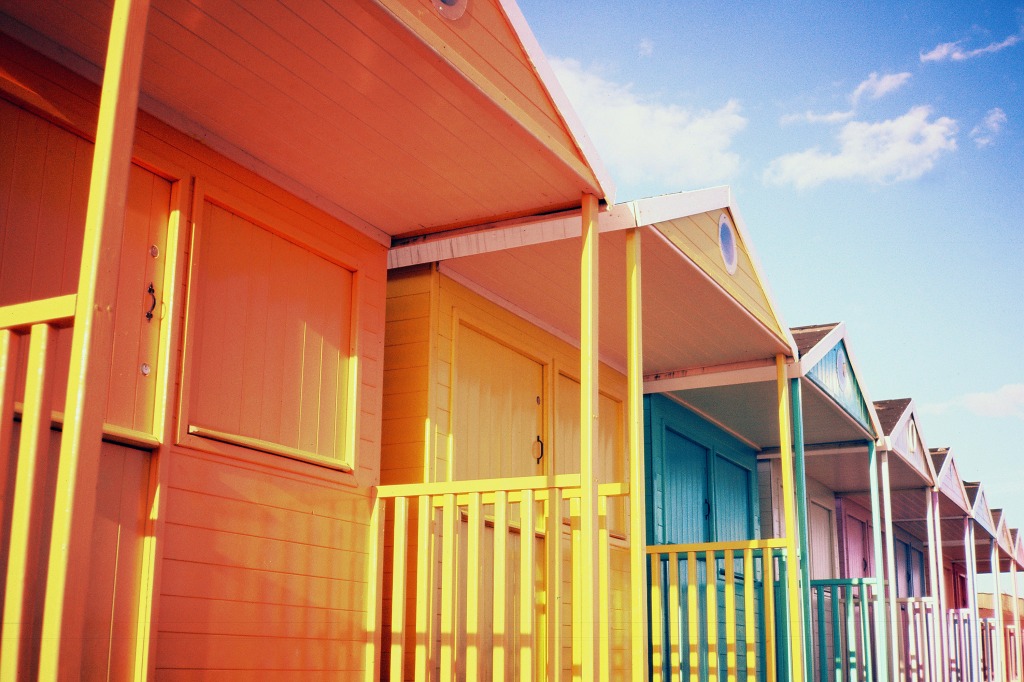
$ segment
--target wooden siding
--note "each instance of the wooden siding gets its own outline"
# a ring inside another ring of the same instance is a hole
[[[386,248],[150,116],[139,113],[134,154],[140,172],[151,175],[148,206],[164,206],[153,221],[167,223],[168,202],[155,190],[163,183],[186,195],[169,213],[188,209],[190,188],[214,188],[233,199],[232,208],[273,228],[282,238],[320,254],[337,254],[358,280],[352,298],[353,342],[358,349],[358,402],[350,405],[350,435],[354,437],[353,473],[187,434],[184,422],[177,422],[177,396],[189,387],[177,369],[182,366],[182,331],[186,323],[184,267],[170,272],[162,262],[154,266],[153,275],[176,283],[162,294],[163,310],[178,312],[169,321],[178,331],[168,340],[170,369],[167,395],[155,395],[150,408],[172,439],[147,455],[104,444],[101,499],[96,522],[104,546],[97,547],[94,571],[110,571],[112,558],[120,575],[91,580],[90,628],[114,634],[104,653],[84,651],[88,661],[110,660],[112,678],[133,665],[139,632],[133,615],[120,610],[138,607],[140,586],[154,583],[151,674],[161,679],[308,679],[353,677],[364,667],[369,490],[379,477]],[[0,35],[0,92],[28,91],[63,117],[47,140],[59,140],[74,131],[76,172],[81,138],[87,140],[95,124],[98,89]],[[60,220],[75,225],[74,213],[45,198],[54,191],[45,187],[34,195],[37,214],[66,211]],[[190,255],[190,229],[158,251],[183,265]],[[131,542],[147,533],[156,532],[155,562],[136,558]],[[145,524],[157,485],[164,491],[155,525]],[[144,312],[150,301],[143,288],[128,297]],[[137,410],[148,403],[137,396],[123,402]],[[127,364],[136,372],[140,362],[125,351]],[[38,126],[37,114],[14,112]],[[112,393],[127,385],[115,377],[111,380]],[[59,291],[62,284],[51,281],[41,291]],[[2,153],[0,167],[9,169],[9,154]],[[146,510],[141,522],[131,516],[135,510]],[[126,344],[140,332],[125,331]],[[22,238],[24,220],[13,224]],[[64,163],[54,155],[53,172]],[[146,258],[151,237],[144,231]],[[4,134],[0,149],[11,140]]]
[[[853,370],[844,342],[842,340],[833,348],[807,373],[808,377],[842,407],[853,419],[870,432],[872,428],[867,405]]]
[[[771,304],[741,235],[735,230],[737,253],[737,266],[734,274],[729,274],[721,255],[719,244],[719,217],[722,211],[715,211],[657,224],[658,229],[699,267],[763,324],[781,338],[786,338],[786,334],[775,317]],[[735,226],[730,215],[729,221]]]

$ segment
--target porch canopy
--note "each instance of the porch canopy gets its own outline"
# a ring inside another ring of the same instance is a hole
[[[938,513],[940,517],[940,529],[943,545],[943,556],[954,561],[964,562],[965,553],[963,541],[964,533],[964,519],[972,516],[972,505],[959,473],[955,457],[949,447],[931,448],[929,453],[936,476],[936,487],[939,493]]]
[[[802,399],[802,415],[806,453],[806,473],[837,491],[868,490],[867,442],[875,440],[878,431],[877,418],[858,381],[854,362],[847,347],[845,324],[835,323],[791,329],[790,333],[798,350],[799,361],[788,368],[788,377],[800,379]],[[760,362],[728,367],[713,367],[677,376],[654,376],[645,383],[645,391],[667,391],[679,401],[717,423],[761,452],[761,458],[779,458],[780,441],[774,368]]]
[[[300,1],[242,3],[151,0],[142,63],[139,107],[388,246],[393,236],[409,236],[580,207],[583,193],[611,202],[614,189],[514,2],[469,2],[463,15],[452,20],[449,4],[440,0]],[[112,0],[0,0],[0,30],[98,84],[101,78],[112,14]],[[18,88],[18,69],[0,69],[0,89]],[[50,109],[46,112],[60,119],[64,112]]]

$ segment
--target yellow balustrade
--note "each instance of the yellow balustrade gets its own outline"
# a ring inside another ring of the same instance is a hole
[[[562,605],[574,598],[565,580],[566,563],[579,562],[579,522],[580,476],[562,475],[381,486],[376,489],[374,519],[379,519],[378,544],[371,556],[371,569],[382,576],[379,598],[382,636],[369,660],[381,660],[382,673],[392,680],[425,679],[436,674],[442,679],[493,680],[564,679],[566,650],[571,647],[573,660],[579,657],[584,628],[578,617],[563,624]],[[610,627],[612,607],[611,539],[606,522],[607,498],[628,496],[627,484],[603,484],[598,487],[599,525],[598,533],[600,596],[595,606],[599,619],[598,654],[604,676],[614,677]],[[580,680],[581,669],[574,665],[573,677]]]
[[[650,574],[649,607],[651,618],[651,649],[652,681],[691,679],[728,682],[784,679],[789,665],[789,620],[776,615],[776,591],[785,592],[787,575],[787,541],[783,539],[770,540],[647,546]]]

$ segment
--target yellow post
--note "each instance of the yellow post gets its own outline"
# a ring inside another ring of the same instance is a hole
[[[25,665],[31,658],[30,648],[36,619],[33,599],[36,588],[42,586],[33,559],[38,556],[41,525],[38,515],[38,494],[44,485],[47,458],[50,442],[50,383],[47,376],[55,361],[56,330],[47,324],[35,324],[31,330],[20,441],[17,453],[12,507],[3,619],[2,646],[0,650],[0,679],[11,680],[26,678],[32,673]],[[13,375],[8,379],[13,384]]]
[[[103,412],[109,379],[107,362],[112,350],[115,297],[138,98],[140,70],[150,0],[115,0],[108,44],[87,207],[65,407],[65,419],[59,460],[43,616],[39,679],[73,679],[79,676],[84,624],[86,590],[80,588],[88,578],[91,531],[101,441]]]
[[[799,563],[795,506],[792,441],[791,435],[789,382],[786,376],[785,357],[781,354],[776,356],[778,395],[778,410],[785,532],[786,545],[790,569],[787,572],[788,581],[787,592],[789,605],[791,662],[791,679],[800,682],[804,679],[802,648],[802,625],[799,577],[797,567]]]
[[[646,541],[645,468],[643,445],[643,404],[642,377],[643,373],[641,269],[641,233],[636,229],[628,231],[626,239],[627,273],[627,327],[628,433],[629,460],[630,562],[631,656],[632,682],[646,682],[648,667],[648,644],[647,593],[644,548]]]
[[[598,492],[597,471],[594,460],[598,442],[598,241],[598,202],[595,196],[585,193],[582,198],[581,319],[581,377],[580,480],[581,490],[580,505],[581,541],[582,545],[581,580],[582,679],[595,681],[599,676],[598,606],[600,602],[598,587]]]

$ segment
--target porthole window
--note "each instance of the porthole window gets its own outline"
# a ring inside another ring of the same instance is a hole
[[[433,0],[435,7],[441,16],[450,20],[456,20],[462,17],[467,8],[468,0]]]
[[[840,390],[844,392],[847,390],[849,382],[848,370],[847,368],[846,355],[841,350],[836,353],[836,369]]]
[[[738,262],[738,251],[737,240],[735,229],[729,220],[726,214],[722,213],[719,220],[719,242],[720,250],[725,267],[729,274],[735,274]]]

